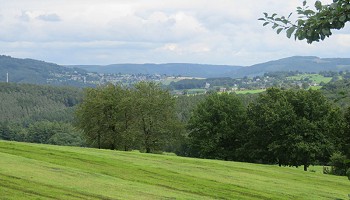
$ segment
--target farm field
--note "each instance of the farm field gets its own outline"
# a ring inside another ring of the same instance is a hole
[[[258,89],[254,90],[249,90],[235,91],[236,94],[253,94],[260,93],[266,91],[266,89]]]
[[[0,199],[347,199],[350,192],[350,181],[345,177],[326,175],[317,172],[305,172],[300,169],[267,165],[200,159],[186,158],[168,155],[148,154],[136,152],[126,152],[74,147],[68,147],[25,143],[0,141]]]
[[[307,78],[308,78],[314,82],[315,83],[320,84],[322,82],[327,83],[331,81],[332,77],[325,77],[319,74],[299,74],[301,75],[287,77],[287,79],[292,80],[301,80]]]

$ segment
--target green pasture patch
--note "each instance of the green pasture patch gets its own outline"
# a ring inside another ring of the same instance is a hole
[[[258,89],[254,90],[249,90],[235,91],[236,94],[253,94],[260,93],[266,91],[266,89]]]
[[[325,77],[319,74],[299,74],[299,75],[287,77],[287,79],[292,80],[305,80],[303,79],[308,78],[313,81],[312,82],[320,84],[322,82],[327,83],[331,81],[332,77]]]

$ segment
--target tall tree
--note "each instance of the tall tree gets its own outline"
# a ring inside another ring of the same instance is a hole
[[[246,114],[245,109],[241,101],[236,95],[224,93],[222,94],[213,93],[207,97],[204,101],[197,105],[196,109],[194,110],[188,123],[190,142],[191,156],[229,160],[233,160],[237,158],[236,153],[236,149],[240,148],[241,143],[240,139],[245,129]]]
[[[290,151],[288,151],[290,143],[287,139],[292,131],[291,125],[295,123],[296,117],[291,104],[289,103],[284,91],[276,88],[269,88],[265,94],[261,94],[256,101],[252,103],[248,106],[249,130],[247,133],[245,140],[245,144],[241,152],[241,159],[253,162],[272,163],[278,162],[279,165],[288,165],[289,163]]]
[[[315,163],[316,159],[322,162],[327,162],[335,148],[333,142],[333,138],[337,136],[335,132],[339,131],[343,128],[334,123],[334,119],[338,119],[341,117],[341,113],[332,106],[319,91],[313,90],[304,91],[306,90],[298,90],[296,91],[288,91],[287,95],[289,102],[293,105],[294,111],[297,117],[297,122],[293,125],[294,131],[290,138],[292,142],[291,149],[294,153],[291,160],[291,165],[297,166],[299,165],[303,165],[306,172],[308,165]]]
[[[76,113],[76,123],[78,127],[84,130],[85,135],[89,141],[93,143],[97,143],[98,148],[108,148],[115,149],[123,143],[123,133],[125,133],[125,114],[123,111],[125,107],[123,99],[125,98],[125,90],[121,86],[109,84],[109,85],[102,87],[94,89],[95,88],[89,88],[85,90],[85,97],[83,102],[78,107]]]
[[[340,142],[344,145],[342,145],[342,149],[344,153],[347,157],[349,160],[350,158],[350,107],[349,107],[346,112],[345,115],[345,121],[346,125],[345,126],[345,130],[344,134],[342,138],[342,142]],[[349,177],[350,179],[350,176]]]
[[[262,162],[271,163],[277,162],[281,165],[298,166],[303,165],[306,171],[308,166],[316,161],[327,162],[331,154],[336,149],[334,145],[335,138],[340,136],[336,133],[342,129],[341,123],[338,124],[336,119],[341,119],[341,115],[339,111],[333,108],[319,91],[307,90],[291,90],[285,91],[275,88],[267,89],[267,94],[261,94],[257,101],[251,104],[248,110],[250,123],[249,136],[244,149],[250,152],[249,157],[255,161],[260,158]]]
[[[177,133],[181,130],[177,129],[179,126],[178,120],[176,116],[175,109],[175,100],[168,91],[161,89],[160,85],[153,82],[140,82],[134,85],[134,105],[136,120],[136,124],[141,132],[143,138],[141,144],[143,149],[148,153],[160,150],[163,148],[167,141],[171,141],[171,139],[177,136]]]

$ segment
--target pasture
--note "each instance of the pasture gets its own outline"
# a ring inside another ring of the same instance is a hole
[[[300,169],[267,165],[200,159],[186,158],[170,155],[148,154],[136,152],[126,152],[75,147],[71,147],[0,141],[0,199],[7,199],[319,199],[347,199],[350,192],[350,181],[345,177],[326,175],[316,172],[305,172]]]

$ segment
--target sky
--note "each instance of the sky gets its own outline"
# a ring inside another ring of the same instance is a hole
[[[120,63],[193,63],[234,65],[247,66],[259,63],[291,56],[317,56],[322,58],[339,57],[350,57],[350,24],[340,31],[334,31],[333,35],[322,42],[309,44],[304,41],[297,41],[287,38],[283,32],[279,36],[269,27],[263,27],[262,22],[257,19],[263,16],[263,12],[276,13],[287,16],[291,12],[295,11],[296,7],[302,5],[302,0],[210,0],[41,0],[0,0],[0,54],[20,58],[31,58],[64,65],[77,64],[95,64],[102,65]],[[326,0],[322,3],[328,3],[333,0]]]

